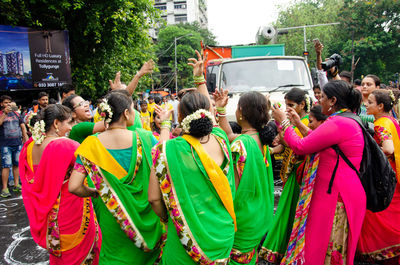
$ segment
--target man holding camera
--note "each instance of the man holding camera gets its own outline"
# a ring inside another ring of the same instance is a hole
[[[315,41],[314,39],[314,45],[317,57],[317,63],[316,61],[318,79],[320,87],[322,88],[327,82],[328,84],[328,78],[326,74],[326,73],[329,69],[329,74],[331,75],[333,80],[341,80],[341,79],[338,73],[339,68],[338,68],[341,63],[342,63],[342,59],[340,55],[338,54],[333,54],[327,61],[323,62],[322,63],[322,59],[321,54],[324,46],[323,45],[317,38]]]
[[[8,181],[11,167],[13,171],[14,181],[14,191],[20,191],[21,187],[19,183],[19,175],[18,168],[19,156],[23,142],[27,141],[28,139],[26,128],[22,117],[17,112],[12,110],[11,102],[12,103],[11,97],[5,95],[1,97],[1,103],[2,109],[0,112],[0,140],[2,175],[2,189],[0,196],[4,198],[12,196],[11,195],[8,189]]]

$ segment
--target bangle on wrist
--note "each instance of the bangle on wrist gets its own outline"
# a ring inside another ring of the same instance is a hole
[[[170,130],[171,128],[171,121],[169,120],[165,120],[161,122],[161,129],[164,128]]]
[[[204,75],[200,75],[202,76],[193,76],[194,81],[196,84],[205,83],[206,81],[204,77]]]

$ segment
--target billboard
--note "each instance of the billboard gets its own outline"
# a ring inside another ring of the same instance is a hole
[[[65,83],[71,84],[71,76],[68,32],[60,30],[48,31],[39,30],[23,27],[16,27],[0,25],[0,90],[6,91],[33,89],[45,89],[61,87]]]

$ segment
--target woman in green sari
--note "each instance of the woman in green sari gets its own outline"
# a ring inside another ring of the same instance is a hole
[[[220,128],[213,128],[213,116],[209,111],[210,103],[207,97],[197,92],[191,92],[183,96],[178,108],[178,117],[185,135],[158,144],[153,150],[153,157],[154,167],[150,178],[149,195],[149,200],[156,214],[168,224],[168,235],[160,264],[186,265],[195,264],[227,264],[233,244],[236,224],[236,220],[233,203],[234,193],[234,176],[231,155],[229,151],[229,142],[225,133]]]
[[[282,167],[280,173],[283,184],[283,190],[276,210],[271,228],[265,240],[259,253],[259,259],[275,264],[279,264],[286,251],[292,229],[300,189],[299,182],[302,181],[297,179],[297,170],[304,160],[304,157],[296,156],[290,148],[284,147]],[[292,88],[285,96],[285,105],[295,110],[295,111],[300,117],[301,123],[305,124],[304,128],[307,128],[309,121],[308,116],[311,106],[311,99],[302,89],[296,88]],[[302,131],[295,127],[295,130],[299,136],[303,137]]]
[[[133,132],[126,129],[133,124],[135,119],[132,99],[122,93],[113,92],[108,94],[100,105],[100,110],[109,126],[105,132],[87,137],[76,151],[77,159],[69,185],[70,192],[82,197],[94,196],[93,202],[104,240],[100,255],[100,264],[154,264],[160,255],[160,246],[163,240],[164,227],[157,216],[152,210],[147,197],[151,164],[151,148],[156,142],[151,133],[144,130],[138,129]],[[87,184],[85,178],[88,173]]]
[[[217,91],[214,95],[220,127],[226,132],[231,143],[231,149],[234,162],[236,189],[236,194],[234,202],[238,228],[235,237],[230,264],[255,264],[257,257],[256,251],[263,237],[270,229],[273,215],[274,187],[272,165],[268,146],[272,141],[276,134],[267,124],[269,120],[268,109],[268,102],[265,96],[257,92],[247,92],[240,97],[236,114],[236,119],[242,129],[241,134],[235,134],[233,133],[226,117],[225,107],[228,100],[227,91],[221,92]]]

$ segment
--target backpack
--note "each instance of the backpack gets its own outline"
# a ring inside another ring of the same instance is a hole
[[[377,143],[364,127],[360,117],[353,113],[343,112],[338,115],[356,120],[362,129],[364,140],[364,144],[363,155],[359,172],[355,167],[340,149],[337,145],[332,146],[337,155],[337,161],[330,180],[328,192],[330,194],[339,161],[339,156],[356,172],[365,190],[367,201],[367,209],[373,212],[377,212],[385,210],[388,207],[392,200],[396,185],[396,175],[387,158]]]

